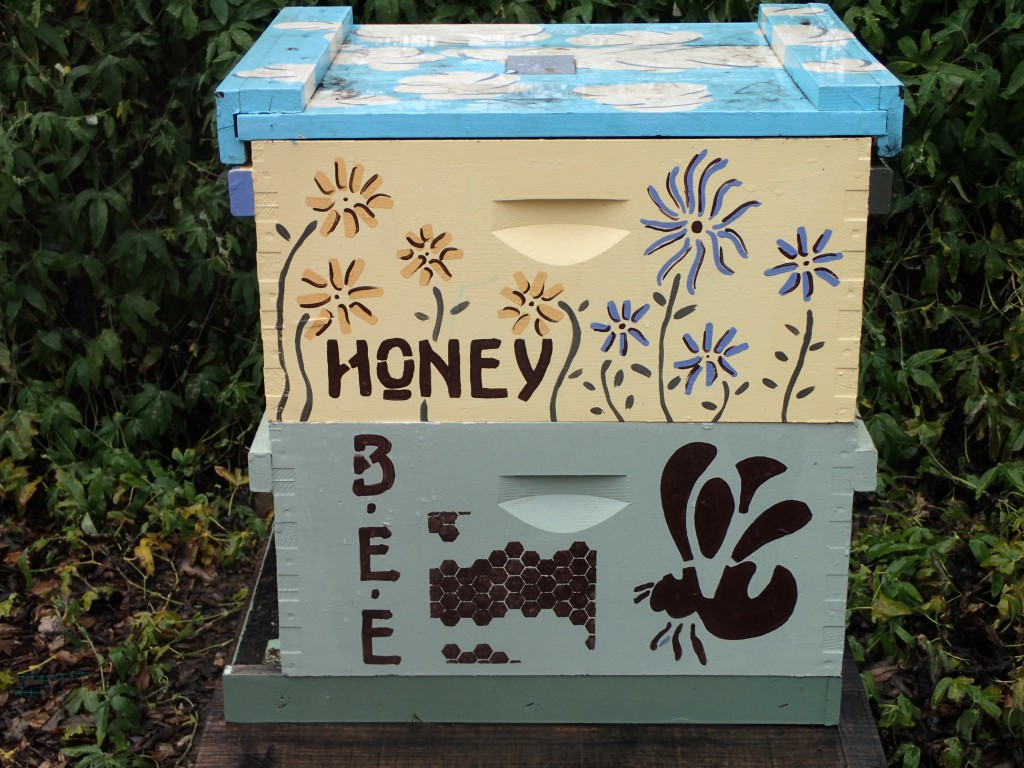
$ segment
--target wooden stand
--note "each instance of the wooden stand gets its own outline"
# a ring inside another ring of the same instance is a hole
[[[848,657],[844,664],[841,716],[839,726],[633,725],[534,725],[406,723],[228,723],[224,721],[223,689],[219,683],[198,747],[195,768],[378,768],[534,768],[617,768],[667,766],[705,768],[886,768],[877,730],[855,665]],[[275,592],[272,544],[255,589],[235,660],[245,661],[276,621],[273,600],[260,599]]]
[[[224,722],[221,693],[219,688],[202,736],[195,768],[386,768],[503,768],[530,767],[559,768],[582,767],[679,766],[695,768],[885,768],[886,763],[868,704],[853,662],[846,662],[840,726],[622,726],[618,725],[564,726],[484,725],[419,723],[397,724],[232,724]]]

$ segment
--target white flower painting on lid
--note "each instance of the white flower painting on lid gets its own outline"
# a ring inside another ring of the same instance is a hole
[[[825,14],[825,9],[821,7],[816,7],[808,5],[792,6],[775,6],[765,5],[761,7],[761,12],[766,16],[807,16]]]
[[[703,85],[680,82],[668,83],[642,83],[596,86],[585,86],[574,89],[574,93],[602,104],[626,111],[655,112],[672,112],[693,110],[712,100],[710,93]]]
[[[838,29],[821,27],[808,24],[798,25],[781,25],[774,28],[776,40],[787,46],[792,45],[810,45],[831,46],[842,45],[855,39],[852,33],[845,29]]]
[[[517,55],[571,55],[578,69],[672,72],[699,69],[758,68],[781,68],[781,63],[768,46],[696,46],[679,43],[651,45],[625,43],[621,45],[600,47],[549,47],[516,49]],[[446,56],[498,62],[504,62],[508,55],[508,49],[498,48],[450,49],[442,51]],[[593,36],[608,39],[614,35]]]
[[[781,68],[781,63],[768,46],[695,46],[689,45],[667,50],[653,47],[639,46],[618,50],[604,51],[600,69],[632,69],[650,71],[678,71],[703,69]]]
[[[814,72],[847,73],[862,73],[884,71],[884,67],[876,61],[854,58],[840,58],[837,59],[807,62],[803,64],[803,69]]]
[[[337,22],[315,21],[292,21],[290,22],[282,22],[271,25],[276,29],[296,30],[300,31],[337,30],[341,28],[342,24]]]
[[[306,106],[310,109],[341,107],[366,107],[387,105],[397,103],[398,99],[392,96],[363,94],[350,90],[329,90],[319,89]]]
[[[403,78],[395,89],[399,92],[418,94],[422,98],[440,100],[491,99],[528,90],[527,86],[520,84],[518,77],[513,75],[460,71],[416,76]]]
[[[539,25],[484,24],[476,25],[392,25],[383,24],[363,27],[355,30],[355,34],[369,42],[422,46],[445,45],[486,45],[510,42],[521,42],[540,41],[549,37],[548,33]]]
[[[439,55],[423,53],[420,49],[413,47],[392,46],[374,47],[348,46],[334,58],[334,65],[361,65],[377,71],[400,71],[418,68],[421,63],[440,61],[445,57]]]
[[[254,69],[234,72],[233,76],[244,78],[261,78],[287,82],[307,82],[314,73],[314,66],[310,64],[274,64]]]
[[[679,30],[669,31],[637,30],[628,31],[605,34],[597,34],[585,35],[568,38],[566,42],[572,45],[588,47],[629,46],[675,45],[687,43],[701,39],[702,35],[695,32]]]

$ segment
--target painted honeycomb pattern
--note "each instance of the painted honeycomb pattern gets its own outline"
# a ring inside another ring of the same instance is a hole
[[[494,651],[489,644],[477,644],[473,650],[462,651],[458,644],[451,643],[445,645],[442,649],[442,654],[448,664],[519,664],[519,660],[510,659],[506,653],[501,651]]]
[[[504,549],[492,551],[488,558],[477,559],[471,566],[461,567],[453,560],[444,560],[440,566],[429,570],[430,600],[430,616],[439,620],[446,626],[453,627],[463,619],[471,619],[477,626],[487,626],[494,618],[502,618],[510,611],[520,611],[526,618],[534,618],[547,609],[576,626],[584,626],[588,633],[587,648],[593,650],[596,644],[596,552],[583,542],[574,542],[569,549],[559,550],[549,559],[542,558],[537,552],[526,550],[520,542],[509,542]]]
[[[441,540],[447,543],[453,542],[459,537],[459,533],[457,526],[457,520],[460,515],[470,515],[468,511],[437,511],[428,513],[428,531],[429,533],[438,535]]]

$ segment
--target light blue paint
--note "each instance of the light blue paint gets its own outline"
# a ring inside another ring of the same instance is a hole
[[[352,13],[349,7],[330,7],[326,8],[284,8],[218,88],[216,94],[218,138],[222,161],[229,164],[243,164],[247,158],[246,148],[236,135],[235,118],[243,112],[302,111],[312,94],[306,83],[297,80],[281,81],[265,77],[240,77],[236,73],[294,65],[312,66],[311,83],[313,88],[320,83],[330,62],[352,27]],[[297,23],[338,25],[335,29],[290,29],[277,26]]]
[[[599,122],[594,121],[592,113],[522,116],[512,120],[507,114],[453,114],[445,121],[434,120],[427,109],[414,114],[367,114],[361,118],[347,113],[323,115],[313,126],[303,120],[304,115],[239,116],[239,133],[243,140],[270,139],[294,139],[297,133],[304,139],[324,139],[341,137],[356,139],[387,137],[399,139],[420,138],[528,138],[540,136],[556,138],[639,137],[709,137],[864,136],[884,133],[886,126],[884,113],[833,112],[824,117],[819,113],[788,113],[773,115],[744,113],[690,114],[684,124],[678,116],[629,114],[611,115]]]
[[[253,178],[251,166],[242,168],[233,168],[228,171],[228,185],[231,215],[241,217],[249,217],[255,215],[255,204]]]
[[[287,9],[229,76],[219,93],[218,125],[225,162],[242,162],[247,140],[318,138],[450,138],[833,136],[867,135],[878,138],[880,154],[891,155],[899,151],[902,117],[899,81],[878,64],[826,5],[761,5],[759,23],[708,24],[351,26],[351,12],[338,8]],[[573,55],[577,74],[528,75],[506,72],[505,58],[509,55]],[[325,40],[323,31],[280,27],[282,20],[339,23],[337,34]],[[464,39],[480,33],[500,38],[484,41]]]
[[[759,24],[765,38],[782,61],[788,73],[815,107],[823,111],[880,110],[886,114],[886,129],[883,135],[876,136],[879,154],[886,157],[898,154],[901,146],[903,115],[902,85],[896,77],[882,67],[863,45],[854,38],[828,5],[821,4],[802,5],[761,5],[759,11]],[[805,44],[786,44],[782,27],[807,27],[810,33]],[[815,35],[826,39],[830,31],[850,38],[823,45],[814,44]],[[830,72],[828,65],[851,64]],[[807,11],[803,13],[789,14],[781,11]],[[863,69],[856,68],[854,62],[861,62]]]

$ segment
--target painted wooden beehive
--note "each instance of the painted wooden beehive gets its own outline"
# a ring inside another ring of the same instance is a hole
[[[284,10],[218,91],[222,158],[245,167],[232,173],[233,206],[256,217],[268,418],[252,454],[253,486],[275,492],[282,677],[230,681],[249,700],[288,697],[291,709],[268,716],[254,705],[236,712],[241,719],[580,721],[831,722],[837,718],[852,491],[874,486],[874,452],[855,414],[871,155],[898,152],[902,117],[899,86],[824,5],[765,5],[751,24],[354,26],[347,8]]]

